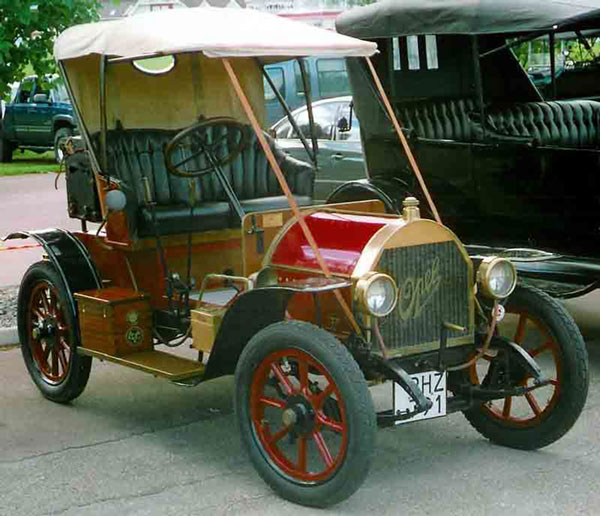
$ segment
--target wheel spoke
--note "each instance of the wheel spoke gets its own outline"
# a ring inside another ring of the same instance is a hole
[[[558,380],[554,379],[551,379],[549,383],[554,386],[557,387],[559,385]]]
[[[522,341],[525,334],[527,322],[527,314],[525,313],[521,313],[520,315],[516,333],[514,338],[514,342],[518,344],[520,344]]]
[[[512,397],[509,396],[504,399],[503,412],[502,414],[505,419],[509,419],[512,406]]]
[[[307,470],[307,440],[305,436],[301,436],[299,440],[298,451],[298,462],[297,467],[301,472],[305,473]]]
[[[330,396],[334,391],[335,387],[334,384],[330,383],[325,389],[314,398],[314,406],[319,409],[321,408],[326,398]]]
[[[308,366],[307,362],[303,360],[299,360],[298,363],[300,387],[301,392],[307,393],[309,388],[308,381]]]
[[[40,309],[32,308],[32,312],[39,320],[44,319],[44,315],[38,310]]]
[[[547,350],[551,349],[553,344],[553,341],[549,341],[537,348],[529,352],[530,356],[534,357],[542,353]]]
[[[42,360],[45,363],[47,363],[49,356],[50,352],[52,348],[46,342],[46,346],[44,350],[43,349]],[[44,342],[46,341],[41,341]]]
[[[50,309],[47,297],[46,296],[46,290],[45,290],[41,292],[41,297],[43,309],[46,314],[50,314]]]
[[[331,467],[333,463],[333,459],[320,431],[313,434],[314,440],[318,450],[324,462],[327,467]]]
[[[527,392],[525,396],[531,408],[537,417],[542,411],[537,401],[531,392]]]
[[[259,399],[259,402],[265,405],[277,408],[284,409],[286,408],[286,405],[284,401],[264,396]]]
[[[65,354],[65,352],[62,348],[61,350],[57,350],[57,352],[58,358],[63,370],[63,374],[67,372],[68,367],[68,363]]]
[[[283,428],[268,438],[268,442],[271,446],[272,445],[276,443],[283,437],[289,433],[291,429],[291,426],[284,426]]]
[[[289,396],[293,391],[293,387],[289,379],[283,372],[279,364],[273,363],[271,366],[271,370],[282,385],[284,389]]]
[[[64,350],[69,350],[70,352],[70,348],[65,338],[61,336],[59,339],[59,342],[61,346]]]
[[[58,376],[58,363],[59,365],[58,353],[57,349],[53,348],[51,354],[52,358],[51,373],[54,376]]]
[[[344,433],[344,425],[341,423],[329,418],[320,412],[317,416],[317,418],[321,424],[339,433]]]

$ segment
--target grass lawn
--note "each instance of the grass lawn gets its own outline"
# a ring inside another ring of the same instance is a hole
[[[13,155],[13,163],[0,163],[0,176],[10,176],[34,173],[58,172],[59,166],[54,159],[54,153],[50,151],[40,154],[30,151],[15,151]]]

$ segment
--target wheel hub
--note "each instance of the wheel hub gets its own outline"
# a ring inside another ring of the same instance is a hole
[[[300,435],[309,433],[314,429],[315,423],[314,411],[312,406],[308,400],[302,396],[291,396],[287,401],[287,407],[282,413],[282,422],[284,426],[289,427],[296,433]]]
[[[34,327],[32,331],[32,335],[34,339],[38,339],[50,337],[54,336],[56,327],[54,320],[48,319],[43,319]]]

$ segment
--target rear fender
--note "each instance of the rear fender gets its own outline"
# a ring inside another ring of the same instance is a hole
[[[11,233],[1,240],[33,238],[42,246],[49,260],[54,266],[62,279],[69,294],[69,300],[73,313],[77,319],[77,308],[72,294],[79,291],[102,287],[102,282],[86,248],[79,239],[69,232],[61,229],[46,229],[36,231]]]

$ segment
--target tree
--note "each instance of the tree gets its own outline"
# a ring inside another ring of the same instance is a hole
[[[56,37],[69,26],[97,20],[100,4],[98,0],[0,0],[0,98],[4,97],[8,90],[8,84],[22,79],[30,65],[36,75],[41,77],[56,70],[52,55],[53,44]]]

